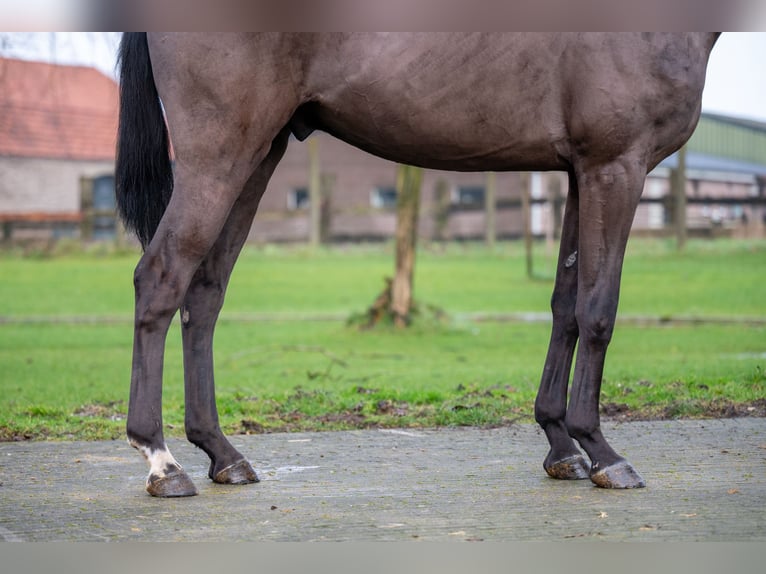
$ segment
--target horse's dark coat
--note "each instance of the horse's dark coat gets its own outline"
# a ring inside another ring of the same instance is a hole
[[[152,466],[148,490],[155,495],[193,495],[191,484],[164,447],[161,411],[162,360],[167,329],[175,311],[182,309],[187,436],[211,457],[210,478],[222,482],[253,482],[256,474],[220,432],[214,398],[212,337],[228,280],[270,176],[284,152],[291,131],[301,140],[317,128],[381,157],[403,163],[454,170],[563,170],[570,180],[552,307],[554,327],[534,412],[552,446],[543,466],[552,477],[590,478],[601,487],[643,487],[639,474],[608,445],[599,428],[598,403],[605,353],[613,331],[625,245],[647,172],[686,141],[698,121],[706,64],[717,34],[511,34],[149,34],[125,34],[122,43],[121,106],[117,176],[118,202],[127,225],[136,231],[146,250],[135,271],[136,303],[133,369],[127,430],[130,441],[147,455]],[[158,96],[162,99],[175,155],[175,170],[171,176]],[[568,408],[567,391],[575,345],[579,343]],[[591,465],[581,456],[573,437],[588,454]]]

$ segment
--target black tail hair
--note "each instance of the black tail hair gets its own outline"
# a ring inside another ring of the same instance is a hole
[[[145,249],[153,237],[168,204],[173,190],[173,177],[169,149],[169,139],[163,112],[154,80],[147,42],[146,33],[124,33],[120,45],[118,59],[120,67],[120,101],[115,180],[116,200],[119,213],[127,228],[134,231]]]

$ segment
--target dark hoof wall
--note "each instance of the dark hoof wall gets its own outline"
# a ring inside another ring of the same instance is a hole
[[[213,481],[220,484],[247,484],[260,482],[255,471],[247,460],[243,459],[221,470],[213,477]]]
[[[644,479],[640,475],[628,461],[622,460],[603,469],[592,471],[590,477],[592,482],[597,486],[603,488],[619,489],[642,488],[646,486]]]
[[[196,487],[188,476],[184,470],[179,470],[165,476],[164,477],[150,476],[146,488],[147,492],[153,496],[158,497],[181,497],[194,496],[198,494]]]
[[[582,455],[574,455],[544,466],[547,473],[551,478],[563,480],[579,480],[589,478],[590,472],[590,465]]]

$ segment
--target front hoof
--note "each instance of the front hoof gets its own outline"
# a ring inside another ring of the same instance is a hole
[[[641,476],[629,462],[625,460],[621,460],[603,469],[599,469],[597,464],[592,468],[590,478],[595,485],[602,488],[620,489],[641,488],[647,486],[644,480]]]
[[[151,475],[147,481],[146,491],[153,496],[158,497],[179,497],[196,496],[198,492],[195,486],[184,470],[179,469],[163,476]]]
[[[590,466],[583,456],[578,454],[567,457],[558,461],[553,462],[545,461],[544,466],[547,473],[551,478],[565,480],[575,480],[588,479],[590,472]]]
[[[255,471],[247,460],[243,459],[221,470],[213,477],[213,481],[220,484],[247,484],[260,482]]]

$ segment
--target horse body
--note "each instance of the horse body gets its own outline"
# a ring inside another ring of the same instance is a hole
[[[599,429],[598,400],[604,360],[614,324],[625,244],[647,172],[689,138],[698,120],[707,59],[717,36],[712,34],[150,34],[126,35],[122,42],[122,99],[117,177],[119,206],[128,226],[136,230],[146,249],[135,273],[136,317],[128,437],[151,461],[147,490],[162,497],[193,494],[197,491],[164,446],[161,417],[162,352],[170,319],[180,307],[183,329],[187,436],[211,457],[210,477],[217,482],[252,482],[258,480],[248,462],[227,441],[218,427],[213,384],[212,335],[229,277],[270,176],[284,152],[290,131],[302,140],[317,128],[385,159],[431,168],[468,171],[501,170],[563,170],[570,180],[553,301],[553,328],[535,411],[552,447],[543,467],[556,478],[590,478],[600,487],[643,487],[641,475],[609,446]],[[163,103],[176,157],[171,194],[166,142],[161,132],[135,143],[136,132],[147,128],[136,108],[158,109],[157,92]],[[568,406],[568,385],[575,344],[580,340]],[[585,461],[573,439],[586,451],[592,464]]]
[[[676,149],[687,139],[696,124],[705,71],[705,48],[697,37],[628,35],[532,34],[491,35],[483,34],[392,34],[376,35],[358,34],[339,39],[321,36],[314,45],[304,84],[304,97],[314,104],[304,113],[315,126],[371,153],[395,161],[429,168],[465,171],[508,170],[570,170],[578,154],[593,156],[596,147],[609,159],[629,148],[638,137],[664,143],[664,148]],[[652,150],[647,162],[652,167],[668,154],[667,150]],[[668,127],[647,133],[647,123],[653,124],[655,118],[665,118]],[[676,68],[683,66],[687,72],[680,78]]]
[[[509,36],[506,42],[498,42],[484,34],[458,35],[353,35],[343,41],[336,58],[323,57],[333,49],[321,45],[312,60],[321,62],[308,75],[308,96],[315,103],[313,119],[317,127],[371,153],[391,160],[430,168],[459,170],[518,169],[527,164],[547,169],[565,169],[556,145],[566,140],[566,128],[562,120],[560,96],[550,81],[559,45],[545,46],[534,60],[523,54],[531,48],[520,37]],[[344,63],[354,62],[350,71]]]

